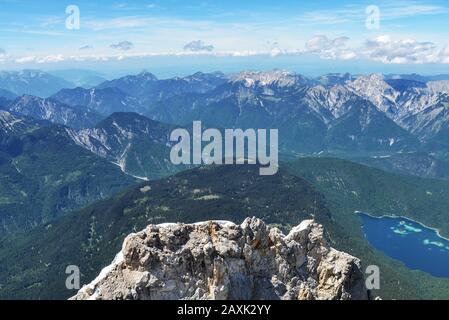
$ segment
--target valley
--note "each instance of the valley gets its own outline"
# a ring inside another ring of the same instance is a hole
[[[96,200],[103,199],[136,182],[136,180],[124,174],[116,166],[78,146],[72,141],[65,128],[48,124],[42,124],[33,119],[14,116],[9,113],[0,111],[0,175],[2,183],[0,185],[0,235],[7,233],[24,232],[44,223],[48,222]]]
[[[82,265],[82,282],[86,283],[93,279],[104,266],[110,263],[118,251],[125,236],[142,229],[148,224],[181,221],[186,223],[211,219],[241,222],[246,216],[256,216],[288,233],[291,227],[303,219],[312,218],[324,225],[327,231],[326,236],[332,246],[361,258],[364,267],[371,264],[378,265],[382,269],[381,290],[374,290],[373,295],[379,295],[386,299],[441,298],[447,295],[449,288],[448,280],[434,277],[426,273],[411,270],[397,260],[390,258],[373,248],[363,235],[361,218],[354,212],[358,210],[375,214],[388,214],[399,213],[425,223],[430,226],[438,226],[443,236],[449,233],[446,210],[448,202],[446,195],[449,189],[449,183],[410,177],[403,177],[342,160],[330,159],[304,158],[291,163],[284,163],[276,176],[259,176],[255,166],[206,166],[180,173],[162,180],[147,182],[61,218],[56,222],[39,227],[24,235],[4,237],[0,242],[0,282],[2,286],[0,297],[8,296],[18,298],[36,297],[49,299],[70,297],[73,293],[64,288],[64,269],[68,264]],[[434,193],[433,197],[428,196],[429,191]]]

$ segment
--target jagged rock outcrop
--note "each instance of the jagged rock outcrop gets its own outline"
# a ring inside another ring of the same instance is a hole
[[[116,257],[113,263],[102,271],[98,278],[88,285],[83,287],[73,299],[217,299],[221,300],[230,299],[250,300],[267,299],[367,299],[368,295],[358,259],[329,247],[323,236],[323,227],[310,220],[306,220],[292,230],[286,237],[279,229],[266,226],[264,222],[256,218],[247,218],[240,226],[230,222],[206,222],[194,224],[173,224],[149,225],[144,231],[130,235],[125,239],[122,250]]]

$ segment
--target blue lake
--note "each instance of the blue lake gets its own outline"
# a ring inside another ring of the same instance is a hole
[[[445,277],[449,278],[449,242],[447,239],[440,237],[436,231],[411,220],[400,217],[386,217],[377,218],[361,213],[363,231],[368,241],[376,248],[392,258],[402,261],[408,268],[420,270],[437,277]]]

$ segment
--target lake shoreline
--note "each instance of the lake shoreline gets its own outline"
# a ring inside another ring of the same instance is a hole
[[[439,229],[428,226],[421,222],[415,220],[411,218],[399,215],[389,215],[375,216],[371,214],[365,212],[359,211],[355,211],[355,213],[359,214],[363,214],[369,216],[369,217],[378,219],[385,218],[400,218],[404,219],[409,220],[422,226],[425,228],[432,230],[435,232],[436,232],[437,236],[447,241],[449,241],[449,238],[447,238],[441,235],[441,231]]]

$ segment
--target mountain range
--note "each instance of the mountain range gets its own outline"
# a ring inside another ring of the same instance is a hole
[[[413,125],[420,126],[425,113],[434,108],[445,108],[448,89],[443,80],[440,87],[433,84],[416,84],[412,87],[408,86],[395,86],[404,91],[399,91],[388,84],[381,75],[360,76],[354,79],[348,75],[333,75],[331,81],[322,79],[316,80],[283,71],[265,72],[246,72],[232,76],[229,81],[205,93],[187,93],[175,96],[153,104],[145,114],[158,121],[180,124],[190,123],[193,119],[199,119],[211,126],[224,127],[261,127],[280,128],[281,143],[289,150],[300,152],[319,152],[324,150],[373,151],[404,151],[417,148],[418,140],[423,144],[427,143],[432,136],[444,140],[436,123],[444,127],[445,118],[442,112],[431,117],[433,131],[431,135],[425,135],[414,130],[409,117],[416,116],[417,120]],[[410,80],[397,80],[405,82]]]
[[[332,154],[347,158],[353,156],[387,156],[425,152],[430,158],[438,154],[439,161],[445,160],[449,149],[448,122],[448,80],[434,80],[445,77],[419,77],[415,75],[387,75],[373,74],[360,76],[347,74],[328,74],[313,79],[291,72],[277,70],[268,72],[254,72],[250,71],[225,75],[219,72],[208,74],[199,72],[190,76],[161,79],[146,71],[139,74],[106,81],[92,88],[63,88],[47,99],[25,95],[18,97],[8,91],[0,91],[0,107],[13,113],[68,126],[72,131],[71,137],[79,145],[112,162],[120,165],[127,173],[144,178],[161,177],[172,170],[166,160],[168,145],[167,137],[160,143],[150,140],[151,146],[143,147],[143,141],[148,138],[148,132],[140,130],[139,123],[146,122],[162,130],[158,135],[168,137],[167,131],[176,125],[190,127],[193,120],[202,120],[205,126],[221,128],[280,128],[280,151],[285,154]],[[155,142],[157,146],[155,153],[166,158],[150,156]],[[424,175],[423,171],[411,170],[411,174]],[[105,120],[116,112],[113,122]],[[107,146],[98,146],[100,140],[106,141]],[[97,128],[105,125],[111,128]]]
[[[419,271],[411,271],[402,264],[373,249],[363,236],[360,218],[353,212],[362,211],[377,216],[384,214],[400,214],[440,229],[443,236],[449,233],[447,221],[449,165],[449,83],[444,76],[329,74],[314,78],[279,70],[263,72],[246,71],[234,74],[198,73],[188,76],[161,80],[147,71],[111,80],[97,79],[88,87],[79,79],[73,84],[47,73],[29,70],[21,72],[2,72],[0,79],[0,277],[0,298],[66,298],[74,294],[64,288],[65,266],[72,264],[82,266],[82,282],[90,282],[118,251],[125,237],[152,224],[171,222],[191,223],[210,219],[240,222],[248,216],[256,216],[286,232],[305,219],[313,219],[325,227],[327,239],[332,246],[360,258],[363,265],[377,264],[382,266],[382,286],[378,294],[386,298],[440,298],[448,295],[447,282]],[[259,176],[254,166],[175,166],[168,160],[171,147],[170,134],[175,127],[191,128],[193,120],[201,120],[205,127],[279,129],[280,157],[282,161],[278,175],[265,177]]]
[[[143,105],[147,105],[154,102],[163,100],[184,93],[204,93],[226,82],[226,77],[222,72],[208,73],[199,72],[189,76],[183,77],[177,77],[169,79],[157,79],[157,77],[149,72],[145,71],[139,74],[127,76],[117,79],[103,82],[96,87],[100,89],[109,88],[118,88],[127,94],[140,100]]]
[[[6,108],[14,112],[66,125],[75,129],[91,127],[114,112],[135,112],[160,122],[186,126],[194,120],[202,120],[206,125],[221,128],[280,128],[280,144],[287,150],[302,153],[327,151],[364,152],[390,152],[446,149],[449,145],[446,129],[448,122],[447,107],[449,103],[449,80],[434,80],[423,82],[399,77],[376,74],[357,76],[346,74],[330,74],[315,78],[308,78],[292,72],[275,70],[270,72],[244,72],[228,75],[217,72],[209,74],[197,73],[183,78],[159,79],[147,72],[106,81],[93,88],[64,88],[52,95],[50,100],[37,101],[40,99],[25,96],[8,103],[14,97],[9,94],[0,92]],[[63,103],[59,106],[55,101]]]

